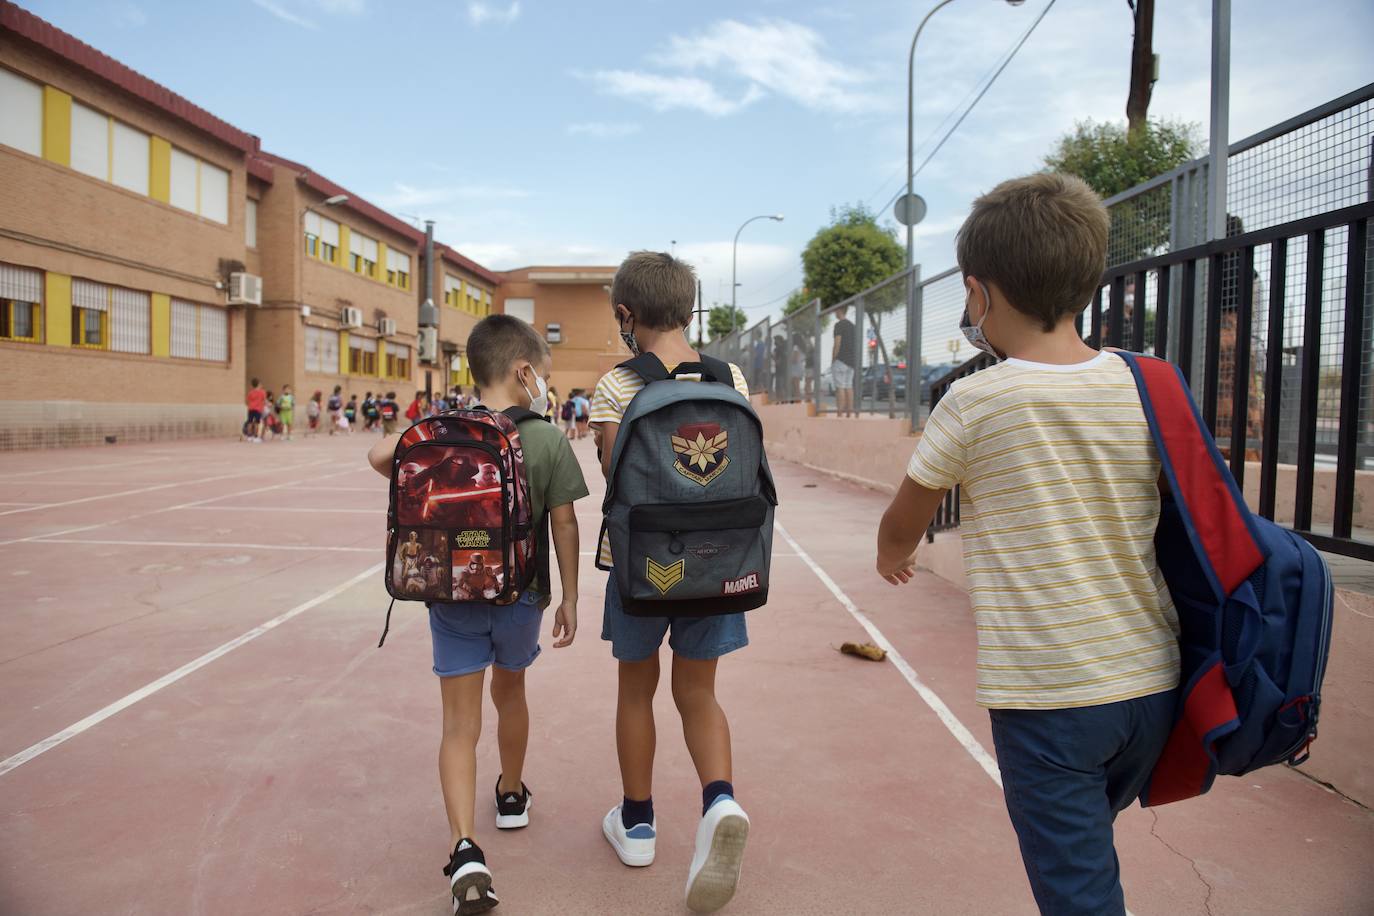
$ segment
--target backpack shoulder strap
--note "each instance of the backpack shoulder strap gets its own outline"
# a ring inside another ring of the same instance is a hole
[[[512,422],[518,424],[526,420],[542,420],[546,418],[526,408],[516,406],[512,406],[502,411]]]
[[[698,361],[680,363],[672,372],[668,371],[658,356],[652,353],[645,353],[619,364],[617,368],[627,368],[636,373],[647,382],[652,382],[676,378],[683,375],[700,375],[703,381],[717,382],[733,386],[733,374],[728,363],[704,354],[699,354]]]
[[[637,373],[646,383],[670,379],[670,374],[658,356],[652,353],[644,353],[618,364],[617,368],[625,368]]]
[[[699,357],[703,372],[703,380],[713,381],[733,387],[734,383],[733,374],[730,365],[726,362],[701,353]]]
[[[1265,561],[1267,555],[1251,525],[1251,514],[1195,404],[1178,368],[1161,359],[1120,352],[1133,374],[1147,420],[1159,454],[1161,467],[1182,517],[1196,556],[1219,602],[1224,600]]]

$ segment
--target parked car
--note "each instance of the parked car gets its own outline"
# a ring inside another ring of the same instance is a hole
[[[903,361],[892,367],[886,363],[880,363],[868,366],[863,369],[861,397],[881,401],[889,400],[889,392],[892,391],[891,398],[900,401],[905,401],[907,390],[907,364]]]

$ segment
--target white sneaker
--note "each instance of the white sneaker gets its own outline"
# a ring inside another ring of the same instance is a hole
[[[623,864],[633,867],[642,867],[651,865],[655,856],[656,830],[656,816],[653,823],[638,824],[628,829],[624,827],[621,811],[622,806],[618,805],[609,811],[603,820],[603,834],[612,847]]]
[[[686,889],[686,901],[688,908],[697,913],[715,912],[727,904],[734,895],[738,881],[750,824],[747,814],[733,798],[727,795],[719,797],[702,818],[698,826],[695,849]]]

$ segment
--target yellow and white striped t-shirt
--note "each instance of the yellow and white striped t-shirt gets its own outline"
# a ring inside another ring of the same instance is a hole
[[[589,415],[589,423],[620,423],[628,406],[635,395],[645,387],[644,379],[633,371],[622,367],[615,367],[599,380],[593,395]],[[748,383],[739,367],[731,362],[730,367],[734,388],[747,398],[749,394]],[[598,561],[604,566],[610,566],[612,562],[608,538],[602,538],[598,551]],[[682,381],[700,380],[698,376],[685,376]],[[670,372],[675,367],[667,367]]]
[[[908,474],[918,485],[939,490],[962,484],[961,544],[978,633],[977,702],[992,708],[1066,708],[1104,704],[1171,690],[1179,681],[1178,619],[1157,563],[1153,540],[1161,508],[1157,484],[1160,464],[1128,365],[1108,352],[1085,363],[1061,366],[1010,359],[955,383],[935,407],[909,464]]]

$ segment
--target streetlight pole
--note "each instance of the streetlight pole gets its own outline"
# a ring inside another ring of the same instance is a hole
[[[913,195],[914,178],[914,55],[920,35],[926,24],[935,13],[954,0],[941,0],[926,15],[919,24],[911,43],[908,62],[908,91],[907,162],[906,166],[907,176],[906,188],[908,199]],[[913,262],[913,224],[907,222],[905,267],[910,268]],[[1009,6],[1020,6],[1025,0],[1005,0]]]
[[[738,284],[736,279],[737,273],[737,250],[739,237],[742,231],[749,223],[761,219],[769,219],[775,221],[783,221],[783,214],[764,214],[749,218],[741,225],[735,234],[732,250],[732,292],[731,305],[733,310],[736,306]],[[951,0],[944,0],[945,3]]]

